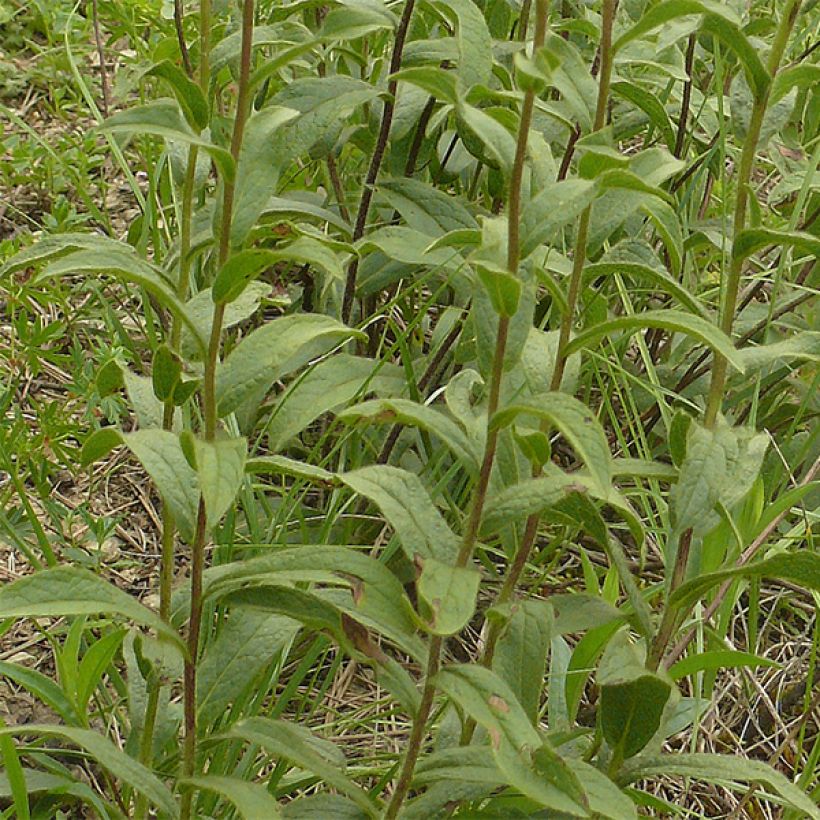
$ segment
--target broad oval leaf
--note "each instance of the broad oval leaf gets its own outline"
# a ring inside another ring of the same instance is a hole
[[[458,633],[467,625],[475,613],[477,595],[481,579],[480,571],[473,567],[460,567],[442,563],[434,558],[429,557],[421,560],[421,574],[417,581],[417,593],[423,605],[422,611],[426,628],[433,634],[446,636]]]
[[[216,388],[219,416],[223,417],[234,411],[248,398],[267,388],[284,375],[302,365],[310,358],[345,339],[353,337],[363,338],[363,334],[347,327],[329,317],[316,314],[297,314],[283,317],[267,323],[244,338],[218,368]]]
[[[423,559],[434,558],[446,564],[454,564],[460,541],[447,524],[432,501],[418,476],[405,470],[387,465],[374,465],[339,475],[341,480],[356,492],[369,498],[378,505],[396,533],[407,557],[413,561],[418,553]]]

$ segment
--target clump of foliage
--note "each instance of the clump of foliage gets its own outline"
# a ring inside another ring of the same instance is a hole
[[[273,3],[261,0],[118,4],[100,1],[96,25],[140,45],[127,84],[140,98],[99,119],[97,132],[130,185],[140,213],[120,238],[100,212],[101,232],[54,229],[5,260],[2,285],[19,316],[35,292],[74,283],[105,305],[112,281],[138,311],[115,345],[96,347],[94,378],[75,360],[75,382],[96,403],[76,461],[87,468],[121,447],[142,465],[162,501],[157,608],[150,608],[40,531],[17,540],[36,571],[0,588],[0,619],[65,618],[65,628],[51,640],[56,678],[4,660],[0,672],[50,706],[56,722],[0,728],[9,813],[27,819],[80,801],[102,817],[635,817],[641,809],[670,810],[643,786],[661,776],[680,776],[720,783],[782,806],[788,817],[816,816],[818,740],[800,782],[744,757],[663,750],[668,737],[689,729],[710,702],[717,669],[766,663],[723,644],[729,617],[742,596],[768,577],[820,592],[820,561],[801,511],[817,490],[816,372],[820,335],[811,329],[817,253],[818,69],[808,37],[817,32],[814,2],[406,0]],[[407,728],[399,756],[375,751],[347,768],[344,751],[306,726],[305,714],[346,658],[385,692],[375,709]],[[98,787],[76,780],[55,741],[81,751]],[[37,360],[38,333],[18,321],[22,355]],[[583,581],[567,574],[565,558],[572,548],[582,556]],[[582,699],[594,692],[595,720],[579,720]],[[662,570],[656,580],[641,572],[650,553]],[[603,583],[587,555],[606,556]],[[16,490],[30,480],[12,458]],[[539,594],[546,578],[561,592]]]

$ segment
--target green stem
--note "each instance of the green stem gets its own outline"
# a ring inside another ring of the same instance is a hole
[[[498,430],[492,423],[499,407],[510,318],[500,315],[493,359],[488,400],[486,442],[478,479],[473,495],[470,513],[456,561],[458,567],[465,567],[472,559],[497,447]],[[435,693],[435,678],[440,667],[443,638],[434,635],[431,639],[420,705],[414,721],[401,771],[385,815],[389,820],[396,817],[409,791],[429,719]],[[522,184],[528,140],[534,106],[535,94],[531,89],[524,95],[518,132],[516,152],[509,182],[507,270],[517,276],[520,262],[520,237],[519,230]],[[546,33],[548,0],[536,0],[536,28],[533,45],[536,50],[543,45]]]
[[[205,547],[208,531],[204,499],[200,496],[196,529],[191,551],[192,555],[190,587],[191,594],[187,644],[188,652],[184,670],[184,720],[185,730],[182,773],[185,778],[194,777],[197,767],[197,713],[196,691],[197,665],[203,610],[202,590],[205,561]],[[250,108],[250,76],[255,5],[254,0],[243,0],[242,34],[237,106],[231,143],[231,153],[235,163],[238,161]],[[215,305],[204,371],[202,392],[205,441],[213,441],[217,431],[216,372],[220,350],[225,308],[224,303]],[[235,187],[232,181],[224,180],[218,262],[223,265],[230,254],[230,235]],[[194,791],[187,789],[183,792],[180,813],[181,820],[190,820]],[[202,68],[201,78],[207,77],[207,69]],[[203,49],[206,38],[203,25]]]
[[[198,148],[192,145],[189,151],[184,183],[180,220],[179,274],[175,293],[181,301],[188,296],[190,272],[190,247],[194,189]],[[175,538],[176,524],[168,506],[163,503],[162,512],[162,529],[159,583],[160,617],[166,622],[170,622],[171,597],[175,559]],[[158,676],[149,682],[143,729],[140,745],[139,761],[144,765],[150,767],[153,754],[153,741],[162,683]],[[180,343],[182,324],[176,315],[172,323],[170,343],[171,350],[178,351]],[[170,398],[164,405],[162,429],[172,430],[175,404]],[[148,817],[148,800],[141,793],[137,798],[135,817],[142,820]]]
[[[560,389],[566,362],[565,348],[569,341],[582,278],[581,274],[586,260],[586,248],[591,212],[591,208],[586,208],[580,218],[576,237],[568,295],[568,306],[561,323],[555,363],[550,387],[553,392]],[[608,102],[612,68],[612,34],[616,0],[605,0],[602,12],[602,37],[600,47],[601,60],[600,64],[598,92],[593,130],[598,131],[604,127]],[[527,519],[521,543],[508,570],[503,584],[496,601],[496,606],[507,603],[512,597],[534,545],[540,516],[536,512]],[[496,647],[502,632],[503,622],[489,621],[481,663],[489,668],[492,664]],[[533,469],[533,476],[541,474],[540,466]]]
[[[736,239],[745,226],[750,182],[761,130],[767,109],[772,81],[778,70],[801,4],[801,0],[788,0],[785,11],[779,23],[767,64],[770,80],[766,88],[754,101],[748,131],[741,155],[737,176],[737,188],[733,224],[733,239]],[[743,265],[743,260],[732,257],[726,279],[721,309],[720,324],[721,329],[728,337],[732,335]],[[722,355],[715,353],[710,386],[704,418],[704,425],[709,428],[714,428],[721,410],[729,363]]]
[[[586,259],[586,248],[591,212],[591,205],[585,209],[580,218],[576,238],[567,302],[567,309],[562,318],[554,368],[550,388],[555,391],[560,388],[566,364],[566,347],[569,342],[582,279],[582,274]],[[600,47],[600,60],[598,92],[593,132],[600,131],[605,126],[610,89],[612,69],[612,31],[617,0],[604,0],[602,12],[602,35]]]
[[[660,662],[678,623],[679,609],[668,602],[672,593],[684,582],[689,559],[692,537],[692,532],[691,528],[684,531],[678,540],[678,548],[666,602],[660,626],[651,645],[647,656],[646,665],[647,669],[654,671],[658,669]]]

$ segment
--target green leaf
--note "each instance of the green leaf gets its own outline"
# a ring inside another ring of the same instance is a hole
[[[645,669],[627,633],[622,630],[608,644],[601,661],[597,676],[601,691],[599,715],[603,735],[619,761],[629,758],[641,751],[657,732],[663,716],[664,709],[672,691],[672,685],[660,676]]]
[[[485,160],[494,167],[501,169],[506,177],[510,174],[515,156],[516,144],[515,138],[509,130],[496,119],[480,109],[468,104],[464,100],[460,100],[457,109],[459,120],[467,130],[467,136],[482,145],[486,151]]]
[[[613,46],[613,51],[618,52],[622,47],[649,32],[662,26],[666,23],[683,16],[698,15],[709,13],[724,13],[730,22],[737,21],[730,8],[718,2],[702,2],[698,0],[665,0],[651,6],[631,28],[618,37]]]
[[[97,251],[104,253],[111,252],[130,255],[133,260],[142,261],[133,248],[125,243],[97,233],[76,233],[71,232],[63,234],[48,235],[38,239],[34,244],[21,250],[9,258],[0,268],[0,276],[5,276],[16,271],[58,258],[80,250]],[[165,277],[164,281],[171,287],[171,281]],[[165,275],[160,271],[156,271],[161,279]]]
[[[282,808],[283,816],[289,820],[324,820],[331,817],[335,820],[365,820],[368,815],[358,808],[355,802],[341,795],[321,793],[293,799]]]
[[[164,402],[172,398],[182,373],[182,364],[178,356],[165,344],[161,344],[155,349],[152,362],[152,382],[154,394],[158,401]]]
[[[113,133],[142,133],[162,137],[167,140],[187,143],[203,149],[210,155],[225,181],[233,181],[235,174],[234,162],[230,152],[201,137],[189,127],[176,100],[160,99],[116,113],[101,123],[99,129]]]
[[[206,726],[225,715],[228,705],[238,699],[243,691],[252,685],[258,674],[292,641],[299,629],[298,623],[287,618],[248,610],[238,610],[230,614],[223,622],[215,639],[208,643],[198,666],[197,683],[197,705],[199,721]]]
[[[251,116],[248,121],[238,163],[234,213],[231,228],[231,240],[234,247],[241,244],[264,210],[268,199],[276,193],[281,176],[294,161],[314,149],[327,153],[333,146],[349,113],[359,106],[373,99],[378,93],[377,89],[362,81],[339,75],[321,78],[310,77],[293,80],[274,96],[268,105]]]
[[[715,505],[721,503],[729,509],[740,501],[751,488],[759,473],[768,443],[768,435],[744,428],[731,428],[723,422],[714,429],[708,429],[693,421],[688,425],[686,455],[681,465],[678,481],[670,493],[670,517],[677,533],[691,527],[697,535],[705,534],[717,524],[719,518],[713,512]]]
[[[561,635],[578,633],[616,622],[620,623],[625,619],[625,615],[618,609],[599,597],[585,593],[569,593],[551,596],[550,602],[555,612],[555,619],[553,629],[554,634]]]
[[[740,350],[739,355],[744,364],[747,373],[756,371],[778,361],[806,360],[817,362],[820,358],[820,332],[814,331],[800,331],[794,335],[779,342],[753,347],[747,347]]]
[[[228,329],[250,318],[259,308],[264,297],[270,293],[272,287],[266,282],[250,282],[235,300],[224,305],[223,329]],[[185,311],[200,338],[206,339],[210,337],[215,306],[210,288],[205,288],[185,303]],[[189,359],[199,360],[203,358],[204,349],[194,345],[190,331],[186,327],[183,331],[181,343],[181,353]]]
[[[566,761],[545,743],[533,751],[523,748],[516,748],[504,737],[493,753],[509,784],[538,804],[563,816],[588,817],[587,797],[576,773],[573,761]]]
[[[412,562],[418,554],[423,559],[433,558],[446,564],[453,564],[459,548],[459,540],[449,527],[433,503],[418,476],[405,470],[387,465],[374,465],[340,475],[341,479],[353,490],[375,502],[395,531],[406,555]]]
[[[438,237],[449,232],[465,230],[472,231],[478,226],[476,220],[459,198],[449,195],[428,183],[409,178],[396,178],[379,181],[378,189],[380,196],[399,212],[409,227],[431,237]]]
[[[404,371],[391,364],[381,365],[376,361],[343,353],[339,353],[320,362],[301,377],[284,392],[274,405],[267,423],[268,445],[271,451],[278,451],[289,441],[325,412],[332,411],[365,392],[386,393],[400,393],[405,385]]]
[[[466,89],[478,84],[487,84],[490,80],[492,72],[492,39],[482,11],[470,0],[433,0],[433,5],[452,20],[454,16],[457,22],[456,38],[459,52],[457,73],[462,86]]]
[[[284,135],[285,126],[298,116],[298,111],[277,105],[269,105],[251,115],[246,125],[236,173],[236,188],[231,228],[231,242],[233,246],[239,246],[253,226],[264,208],[267,198],[276,192],[280,176],[293,157],[306,148],[300,144],[295,144]]]
[[[717,650],[694,654],[677,662],[669,668],[668,673],[672,680],[677,681],[689,676],[705,671],[712,671],[727,668],[760,667],[773,667],[780,668],[780,664],[775,661],[747,652],[732,650]]]
[[[436,685],[488,732],[492,746],[497,749],[503,738],[515,749],[525,747],[534,750],[542,745],[541,738],[511,689],[495,672],[476,664],[446,665],[436,676]]]
[[[611,83],[611,91],[617,95],[639,107],[649,118],[651,123],[660,131],[669,150],[674,151],[676,139],[674,129],[666,109],[656,95],[636,83],[625,80],[619,80]]]
[[[213,441],[195,440],[196,463],[200,489],[205,506],[207,517],[207,526],[212,529],[232,505],[242,482],[247,454],[247,441],[243,436],[234,438],[219,438]]]
[[[122,443],[126,445],[140,462],[156,486],[165,503],[167,503],[182,537],[189,542],[194,538],[199,500],[199,486],[196,472],[191,468],[184,454],[178,437],[172,432],[156,429],[148,429],[122,435]]]
[[[549,66],[549,83],[560,92],[562,105],[573,115],[583,133],[589,132],[592,128],[597,98],[597,83],[590,73],[588,65],[578,50],[569,40],[565,40],[559,35],[550,33],[547,37],[545,45],[536,56],[536,61]]]
[[[4,735],[0,735],[0,759],[2,759],[6,777],[13,800],[13,807],[15,815],[20,820],[30,820],[31,815],[26,777],[20,762],[15,745],[11,737]],[[5,723],[0,717],[0,729],[5,727]]]
[[[299,314],[287,316],[268,322],[245,337],[232,351],[218,369],[216,389],[219,415],[223,417],[237,409],[243,402],[285,375],[301,366],[312,357],[345,339],[355,337],[362,338],[364,334],[346,327],[330,317],[316,314]]]
[[[287,475],[299,479],[330,486],[339,485],[340,481],[336,474],[320,467],[283,456],[277,455],[273,456],[262,456],[248,459],[245,465],[246,473],[254,474]]]
[[[673,332],[683,333],[701,342],[724,357],[739,372],[743,372],[743,363],[737,351],[723,332],[702,317],[673,310],[656,310],[628,316],[623,316],[600,323],[580,333],[567,345],[566,354],[568,355],[591,345],[602,337],[621,331],[632,333],[638,330],[648,328],[658,328]]]
[[[442,563],[434,558],[430,557],[421,560],[421,574],[417,581],[417,592],[423,606],[421,611],[425,617],[426,628],[432,633],[438,635],[452,635],[461,631],[475,614],[476,601],[481,579],[480,572],[473,567],[460,567]]]
[[[524,205],[521,217],[521,254],[523,259],[529,256],[536,248],[552,239],[560,228],[575,221],[594,199],[597,191],[595,181],[579,179],[569,179],[547,184],[536,196]]]
[[[396,423],[417,426],[435,435],[450,448],[453,453],[473,472],[477,472],[479,465],[479,455],[468,438],[459,426],[446,415],[433,407],[416,403],[406,399],[374,399],[358,404],[339,413],[338,418],[347,422],[366,420],[368,424],[379,423]]]
[[[755,105],[754,96],[750,88],[745,74],[741,72],[734,77],[730,90],[730,107],[733,130],[741,143],[747,139]],[[769,99],[758,134],[758,151],[765,149],[772,137],[779,133],[788,124],[793,112],[797,93],[796,89],[792,89],[788,94],[774,102]],[[749,196],[750,220],[751,224],[754,228],[760,224],[759,204],[756,194]]]
[[[678,471],[674,465],[649,460],[629,458],[614,458],[612,464],[613,476],[643,479],[655,479],[667,482],[675,482],[678,478]]]
[[[147,768],[119,749],[111,742],[97,732],[91,730],[53,725],[28,724],[19,726],[0,728],[0,736],[29,735],[60,738],[81,747],[118,779],[129,785],[143,795],[163,812],[174,819],[178,816],[178,809],[173,795],[163,783]]]
[[[86,467],[103,458],[113,449],[123,444],[123,435],[119,429],[112,427],[105,427],[96,431],[85,440],[81,449],[80,462],[82,467]]]
[[[485,536],[498,531],[510,522],[520,520],[536,513],[540,513],[560,503],[568,494],[585,491],[586,487],[573,476],[565,473],[555,465],[549,462],[543,465],[544,473],[538,477],[526,479],[502,489],[488,499],[483,513],[480,532]]]
[[[44,279],[91,273],[111,275],[121,281],[132,283],[144,288],[186,325],[191,332],[191,336],[201,351],[206,350],[206,343],[187,314],[184,306],[177,297],[171,284],[160,270],[130,253],[112,248],[106,251],[98,250],[80,250],[63,257],[52,263],[39,274],[36,281],[40,282]]]
[[[271,250],[255,248],[240,251],[232,255],[217,273],[211,291],[212,301],[218,304],[232,302],[240,296],[247,285],[260,274],[273,265],[277,258],[276,252]]]
[[[146,75],[160,77],[169,84],[182,110],[189,125],[198,131],[207,127],[209,120],[209,106],[200,86],[189,78],[182,69],[169,60],[163,60],[147,70]]]
[[[704,596],[708,591],[724,581],[739,578],[758,578],[767,577],[790,581],[811,591],[820,591],[820,554],[805,551],[779,554],[765,560],[720,570],[702,575],[689,581],[680,587],[672,594],[671,603],[681,608],[689,606]]]
[[[87,649],[79,666],[77,682],[76,702],[81,713],[86,715],[89,701],[102,680],[103,676],[109,672],[115,656],[118,652],[128,631],[124,629],[117,629],[111,631],[94,641]]]
[[[0,676],[7,678],[27,690],[49,707],[68,724],[78,724],[80,721],[75,708],[60,686],[50,678],[35,669],[30,669],[15,663],[0,661]]]
[[[138,602],[135,598],[86,570],[70,566],[64,566],[39,571],[32,575],[21,578],[0,588],[0,618],[21,618],[62,617],[78,615],[115,614],[153,629],[179,647],[184,646],[178,634],[153,612]]]
[[[811,255],[820,255],[820,239],[810,234],[797,231],[782,231],[758,227],[750,229],[742,230],[735,239],[732,248],[732,256],[734,260],[739,261],[745,259],[760,249],[771,245],[792,247]]]
[[[598,278],[616,274],[635,277],[646,281],[660,288],[672,296],[691,312],[706,318],[706,312],[699,300],[665,270],[634,262],[604,261],[586,265],[583,271],[584,282],[588,282]]]
[[[491,422],[494,428],[503,428],[522,415],[535,418],[558,430],[567,440],[587,467],[600,493],[606,494],[611,484],[611,458],[608,441],[602,427],[591,411],[582,403],[573,397],[563,393],[553,392],[535,396],[523,403],[512,405],[498,412]]]
[[[345,5],[330,10],[323,22],[319,35],[322,40],[347,40],[356,39],[370,33],[386,29],[394,28],[395,22],[393,15],[385,8],[376,5],[370,6]]]
[[[485,288],[493,308],[498,315],[507,318],[514,316],[517,311],[521,294],[521,283],[519,279],[508,271],[491,265],[478,263],[475,268],[479,280]]]
[[[180,779],[180,785],[213,792],[218,794],[229,801],[236,809],[244,820],[272,820],[283,816],[278,803],[262,784],[250,782],[233,777],[214,775],[203,775],[198,777]]]
[[[232,590],[257,585],[283,585],[299,582],[314,582],[350,587],[353,592],[353,598],[334,597],[332,604],[363,624],[380,632],[416,658],[424,655],[423,647],[416,634],[416,625],[410,604],[400,582],[382,563],[357,550],[331,545],[303,545],[297,548],[281,549],[267,547],[269,553],[255,558],[210,568],[205,573],[205,595],[216,597]],[[301,614],[296,616],[298,620],[303,620]],[[339,617],[333,615],[334,623]]]
[[[398,82],[408,82],[428,92],[432,96],[454,106],[458,100],[456,75],[451,71],[447,71],[438,66],[418,66],[404,69],[392,75],[392,79]]]
[[[753,92],[756,99],[762,99],[771,84],[771,78],[760,57],[759,52],[736,24],[723,16],[724,12],[718,8],[717,13],[705,15],[702,22],[701,30],[718,38],[729,48],[733,51],[743,65],[748,83]]]
[[[666,248],[672,273],[679,277],[682,269],[684,249],[683,237],[679,218],[674,208],[660,198],[650,197],[643,204],[641,208],[650,218],[654,223],[658,233],[661,237]]]
[[[323,783],[336,789],[350,798],[370,817],[376,817],[378,813],[377,805],[365,791],[344,774],[344,755],[335,745],[312,734],[308,729],[285,721],[254,717],[245,720],[234,726],[226,736],[260,746],[269,753],[286,760],[318,776]]]
[[[504,626],[493,657],[493,671],[508,684],[533,725],[537,725],[553,623],[553,609],[547,601],[531,599],[513,603],[511,615]]]
[[[759,784],[779,796],[789,804],[809,818],[820,818],[815,802],[784,776],[766,764],[737,755],[723,755],[703,753],[677,753],[669,755],[641,756],[629,762],[619,774],[627,783],[661,775],[691,778],[733,787],[738,782]],[[748,788],[744,785],[736,788],[745,793]]]
[[[794,88],[815,88],[820,86],[820,65],[814,65],[802,63],[797,65],[787,67],[777,73],[772,84],[769,97],[769,104],[776,103],[788,94]]]

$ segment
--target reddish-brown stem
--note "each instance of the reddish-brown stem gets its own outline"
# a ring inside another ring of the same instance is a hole
[[[363,186],[352,237],[354,243],[364,236],[375,186],[387,146],[394,112],[398,81],[390,78],[387,88],[387,96],[384,101],[380,129]],[[404,10],[395,36],[389,71],[391,76],[400,70],[404,44],[415,4],[415,0],[405,0]],[[341,318],[344,323],[349,323],[355,292],[358,270],[358,257],[354,255],[348,269],[341,309]]]

